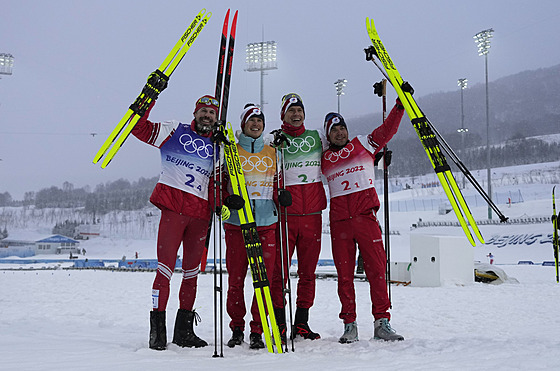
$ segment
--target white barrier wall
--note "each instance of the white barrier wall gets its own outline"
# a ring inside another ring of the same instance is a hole
[[[438,236],[415,234],[410,234],[410,243],[411,265],[410,269],[411,286],[424,287],[435,287],[452,284],[461,285],[470,284],[474,282],[474,249],[470,244],[466,237],[452,236]]]

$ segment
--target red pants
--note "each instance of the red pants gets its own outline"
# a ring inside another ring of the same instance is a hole
[[[248,269],[248,259],[246,250],[240,227],[229,225],[226,224],[225,241],[226,239],[226,266],[228,274],[228,287],[226,303],[227,312],[231,319],[230,324],[231,329],[237,326],[244,330],[245,322],[244,318],[246,313],[244,294],[244,284]],[[268,278],[272,277],[272,272],[274,265],[276,254],[276,223],[270,226],[258,227],[257,229],[263,252],[263,258]],[[250,322],[250,331],[262,334],[263,332],[257,301],[254,294],[251,309],[252,319]]]
[[[288,276],[288,271],[294,251],[297,249],[298,269],[298,280],[296,306],[303,309],[308,309],[313,305],[315,294],[315,271],[319,258],[321,247],[322,223],[322,218],[321,214],[315,214],[302,216],[288,215],[289,263],[284,265],[284,281],[287,282]],[[272,285],[273,302],[275,307],[283,307],[284,296],[282,290],[282,279],[281,270],[282,262],[279,254],[276,260]]]
[[[354,274],[356,258],[356,243],[358,244],[364,263],[364,268],[370,287],[370,294],[372,305],[372,313],[375,319],[384,318],[391,319],[388,311],[390,307],[385,276],[386,272],[386,256],[382,241],[381,230],[374,215],[361,215],[351,219],[340,221],[331,222],[332,253],[338,276],[338,293],[341,303],[341,310],[339,317],[347,324],[356,320],[356,302],[354,284]]]
[[[198,273],[205,242],[208,225],[208,220],[199,219],[179,214],[163,208],[158,231],[157,248],[158,268],[152,288],[152,298],[153,310],[165,312],[169,296],[170,280],[173,273],[178,255],[179,246],[183,243],[182,278],[179,294],[179,309],[192,310],[196,296]]]

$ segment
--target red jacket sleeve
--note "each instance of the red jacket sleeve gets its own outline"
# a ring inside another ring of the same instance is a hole
[[[382,125],[373,130],[368,136],[368,140],[369,144],[373,146],[376,150],[374,154],[384,147],[396,133],[399,127],[402,118],[404,114],[404,109],[397,99],[397,102]]]
[[[150,105],[146,112],[138,121],[131,132],[135,137],[144,142],[151,145],[155,145],[155,141],[158,136],[161,127],[161,123],[154,123],[148,120],[149,114],[154,106],[155,102],[154,100]]]

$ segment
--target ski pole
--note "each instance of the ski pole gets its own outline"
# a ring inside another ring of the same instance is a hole
[[[289,300],[290,331],[293,325],[292,320],[292,311],[291,284],[289,276],[289,256],[288,247],[289,241],[288,237],[286,204],[282,200],[282,194],[285,190],[284,159],[284,153],[285,143],[289,145],[289,140],[282,134],[280,129],[271,132],[274,136],[273,144],[276,148],[276,157],[277,169],[276,180],[279,204],[278,206],[279,212],[278,230],[279,234],[280,250],[280,275],[282,283],[282,310],[284,323],[286,323],[286,310],[285,295],[288,294]],[[284,349],[287,352],[288,346],[286,342]],[[292,351],[294,351],[294,344],[292,338]]]
[[[214,179],[218,181],[218,185],[214,184],[215,198],[214,211],[215,215],[214,230],[214,293],[215,321],[214,326],[215,348],[213,357],[223,357],[223,294],[222,285],[223,281],[222,262],[222,240],[220,220],[218,216],[218,206],[221,207],[222,185],[223,182],[221,160],[221,155],[216,162],[216,155],[217,149],[222,147],[224,136],[224,129],[223,125],[225,121],[218,121],[218,125],[214,128],[214,160],[217,165],[218,176],[216,173],[216,167],[214,173]],[[215,98],[220,101],[218,119],[219,120],[225,119],[226,110],[224,107],[222,93],[222,87],[224,83],[224,65],[230,9],[228,9],[224,19],[222,34],[221,34],[215,90]],[[219,259],[219,271],[217,270],[216,261],[216,251],[218,251]],[[218,331],[219,333],[220,354],[218,356]],[[216,198],[216,188],[220,190]],[[216,296],[219,296],[219,311],[218,308],[218,301]],[[218,198],[220,203],[215,203]]]
[[[553,213],[552,217],[553,229],[553,249],[555,261],[556,279],[557,283],[559,283],[559,246],[558,223],[558,214],[556,213],[555,196],[555,185],[552,191]]]
[[[285,308],[284,297],[287,292],[288,295],[289,319],[290,331],[293,331],[293,320],[291,287],[290,270],[288,224],[287,226],[288,221],[287,206],[280,206],[280,223],[281,261],[281,272],[283,296],[282,294],[284,310],[285,313]],[[285,144],[287,144],[287,138],[285,142],[281,144],[280,155],[281,159],[280,164],[280,172],[281,176],[278,177],[278,181],[281,182],[282,189],[285,189],[284,154]],[[293,353],[295,351],[294,340],[291,335],[291,348]],[[286,274],[286,278],[284,278],[284,274]]]
[[[388,297],[392,309],[391,292],[391,281],[390,270],[391,266],[390,247],[390,228],[389,219],[388,174],[389,159],[388,161],[389,151],[386,144],[383,149],[383,174],[384,196],[384,227],[386,259],[386,280],[388,291]],[[382,98],[382,119],[384,123],[387,117],[386,92],[387,79],[382,80],[374,85],[374,93]]]

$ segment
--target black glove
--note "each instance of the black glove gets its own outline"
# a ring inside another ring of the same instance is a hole
[[[385,161],[387,168],[391,163],[392,155],[392,151],[388,150],[386,152],[386,157]],[[376,152],[374,164],[376,166],[378,166],[379,162],[383,156],[384,154],[384,152],[378,152],[377,154]]]
[[[273,143],[272,141],[273,146],[277,147],[281,146],[285,141],[287,146],[291,145],[290,144],[290,141],[282,131],[281,129],[278,129],[273,131],[269,134],[273,134],[274,136]]]
[[[147,80],[147,85],[148,85],[154,89],[158,94],[160,93],[167,88],[168,84],[169,76],[168,76],[164,74],[158,69],[151,73]]]
[[[224,126],[221,121],[217,121],[213,126],[212,129],[212,133],[211,140],[215,143],[223,143],[226,145],[232,144],[228,141],[224,131]]]
[[[374,94],[375,94],[380,97],[384,96],[383,95],[384,85],[383,87],[383,82],[381,81],[382,82],[378,82],[373,85],[374,90]]]
[[[245,205],[245,201],[242,197],[238,195],[233,194],[228,196],[227,196],[224,201],[224,205],[230,209],[233,210],[240,210]]]
[[[278,199],[280,206],[287,207],[292,205],[292,198],[291,194],[288,190],[284,189],[279,189],[278,194]]]
[[[374,46],[372,45],[368,46],[370,47],[364,49],[364,51],[366,55],[366,61],[370,61],[373,60],[373,56],[374,56],[378,57],[377,52]]]
[[[158,97],[161,92],[167,87],[168,83],[169,77],[164,74],[159,70],[155,70],[154,72],[150,74],[144,87],[143,86],[142,92],[137,98],[129,107],[132,111],[142,117],[145,114],[149,107],[151,102],[154,102]]]

